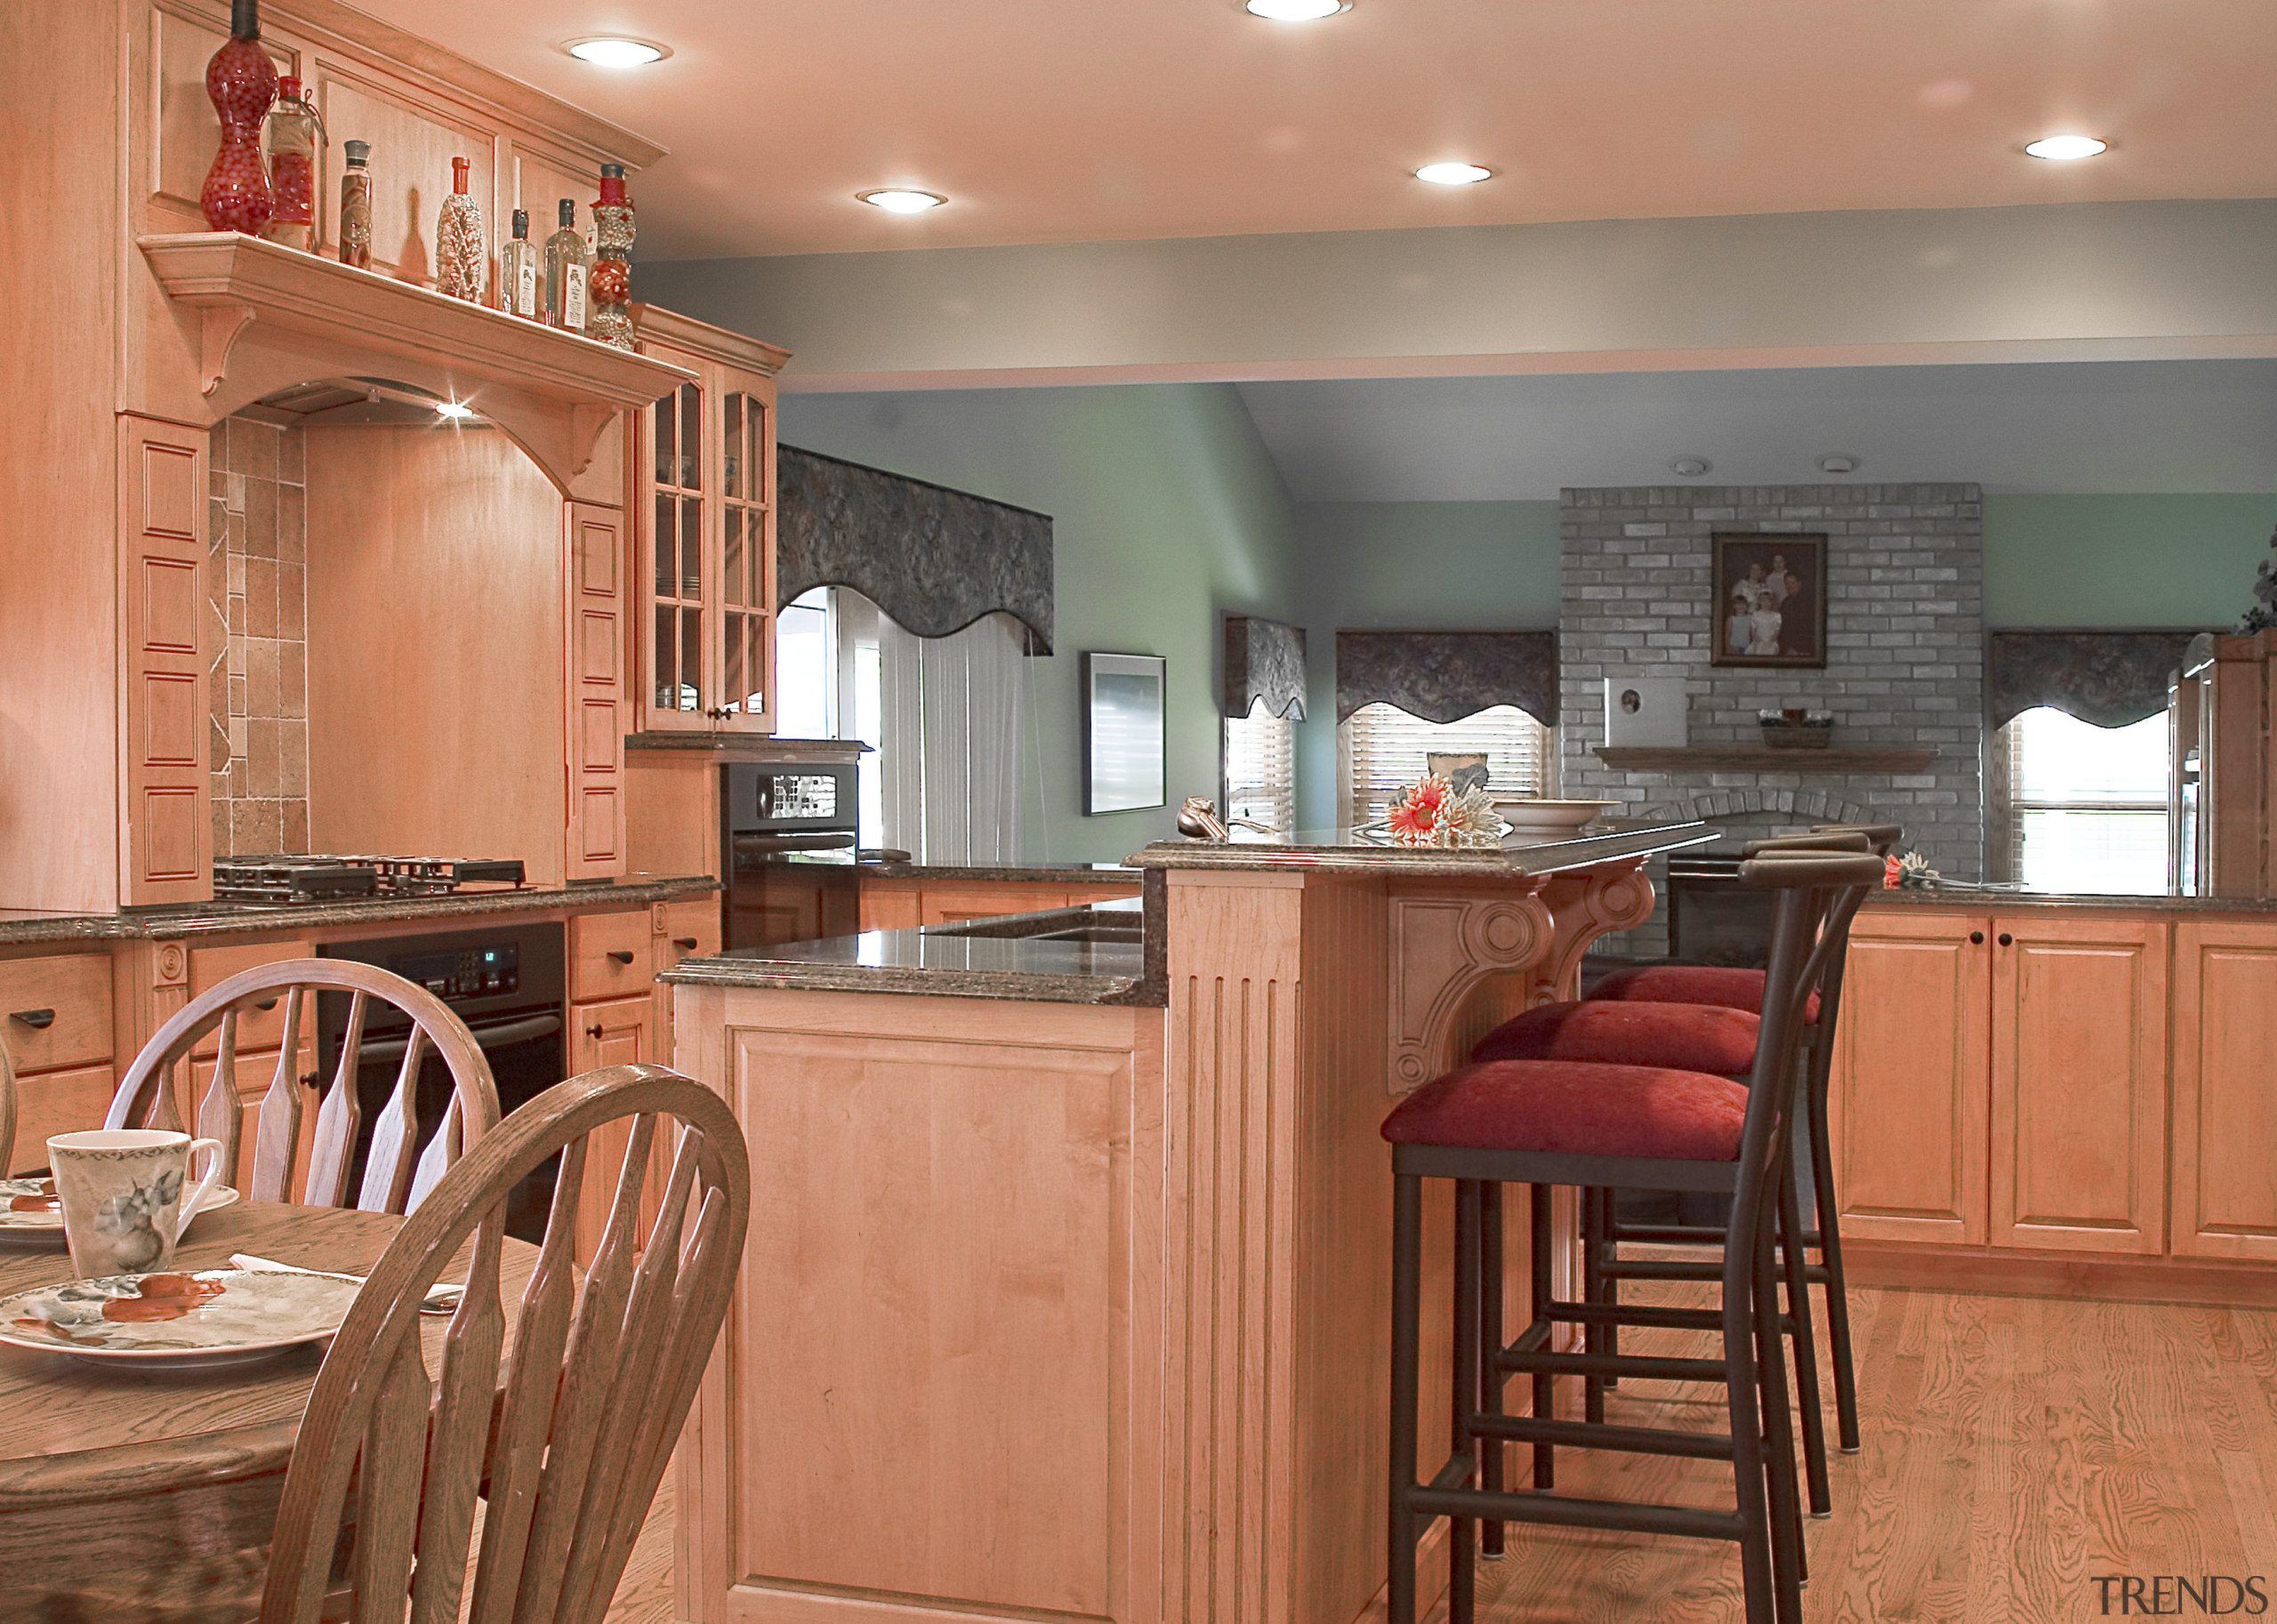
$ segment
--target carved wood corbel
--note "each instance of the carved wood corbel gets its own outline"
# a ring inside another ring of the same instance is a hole
[[[212,397],[226,374],[229,357],[240,335],[255,319],[258,312],[252,305],[231,303],[204,306],[201,314],[199,374],[201,394]]]
[[[1389,897],[1387,1090],[1402,1095],[1457,1063],[1458,1024],[1471,993],[1488,979],[1533,964],[1553,948],[1556,924],[1538,881],[1523,892],[1484,898],[1426,891]]]
[[[1553,876],[1548,888],[1547,905],[1556,922],[1554,944],[1532,972],[1527,1007],[1577,997],[1580,963],[1588,948],[1606,932],[1634,928],[1651,919],[1656,896],[1641,857],[1625,865],[1606,864],[1575,873]]]

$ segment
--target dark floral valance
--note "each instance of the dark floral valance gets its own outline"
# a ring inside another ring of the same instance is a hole
[[[1307,679],[1305,634],[1300,628],[1253,616],[1227,615],[1225,619],[1223,713],[1233,720],[1247,717],[1255,703],[1262,701],[1270,715],[1304,720]]]
[[[1336,637],[1337,717],[1340,723],[1364,704],[1386,701],[1423,720],[1444,724],[1500,703],[1517,706],[1549,726],[1557,718],[1558,662],[1555,631],[1388,631],[1340,630]]]
[[[1053,631],[1052,519],[1047,515],[787,446],[778,449],[777,597],[781,605],[819,585],[847,586],[862,592],[903,628],[921,637],[946,637],[994,610],[1010,613],[1031,629],[1031,653],[1050,654]]]
[[[1993,726],[2002,726],[2024,711],[2044,706],[2056,708],[2099,728],[2115,728],[2137,722],[2166,707],[2169,676],[2180,668],[2194,630],[2016,631],[1991,633],[1985,689]]]

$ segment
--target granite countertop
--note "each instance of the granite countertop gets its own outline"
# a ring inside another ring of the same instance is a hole
[[[718,881],[709,876],[642,876],[564,887],[468,891],[439,896],[326,903],[282,906],[224,902],[110,914],[64,915],[0,910],[0,945],[126,939],[176,939],[255,933],[276,933],[398,921],[431,921],[547,911],[623,911],[717,890]]]
[[[658,978],[673,985],[983,998],[1025,1001],[1163,1007],[1168,1003],[1158,907],[1149,910],[1138,898],[1123,898],[1081,908],[751,948],[684,961]],[[1136,927],[1144,921],[1144,943],[1042,939],[1042,932],[1099,924]]]
[[[1499,847],[1463,849],[1400,847],[1348,830],[1296,834],[1283,838],[1222,842],[1190,840],[1156,841],[1126,860],[1133,868],[1159,869],[1368,871],[1404,875],[1528,877],[1573,870],[1619,858],[1642,856],[1715,842],[1721,832],[1702,822],[1686,822],[1546,841],[1514,835]]]
[[[856,865],[865,876],[888,879],[1062,884],[1138,885],[1142,876],[1132,866],[1118,864],[1042,864],[1004,866],[925,864],[910,862],[861,862]]]
[[[1942,906],[1981,911],[2041,907],[2209,914],[2277,914],[2277,899],[2130,894],[2057,893],[2027,889],[2019,886],[1991,885],[1947,887],[1908,887],[1872,893],[1867,900],[1870,906]]]

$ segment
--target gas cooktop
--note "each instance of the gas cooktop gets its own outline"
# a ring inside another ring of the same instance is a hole
[[[214,864],[214,895],[216,901],[287,905],[361,900],[388,900],[448,895],[465,889],[509,888],[522,886],[526,873],[521,860],[497,859],[478,860],[400,856],[278,854],[221,859]]]

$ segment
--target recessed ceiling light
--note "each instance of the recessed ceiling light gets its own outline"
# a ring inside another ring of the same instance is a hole
[[[1442,162],[1426,165],[1413,172],[1415,178],[1431,184],[1450,187],[1475,184],[1491,178],[1494,172],[1487,167],[1464,162]]]
[[[446,419],[455,421],[471,419],[478,415],[472,407],[453,401],[440,401],[436,404],[434,408],[438,414]]]
[[[2102,154],[2108,149],[2108,143],[2092,136],[2072,134],[2047,136],[2026,144],[2023,149],[2027,155],[2044,160],[2061,162],[2076,161]]]
[[[1244,0],[1243,8],[1250,14],[1272,20],[1292,21],[1316,20],[1350,9],[1351,0]]]
[[[1855,471],[1861,464],[1861,459],[1851,454],[1830,454],[1817,458],[1816,466],[1822,472],[1833,475],[1847,474]]]
[[[904,214],[920,213],[942,205],[948,200],[943,196],[914,189],[886,188],[857,193],[858,200],[890,213]]]
[[[628,68],[651,64],[672,54],[668,47],[656,43],[625,36],[604,36],[582,37],[566,42],[561,48],[581,60],[610,68]]]
[[[1686,478],[1697,478],[1711,470],[1712,463],[1707,459],[1694,455],[1675,457],[1670,463],[1671,471]]]

